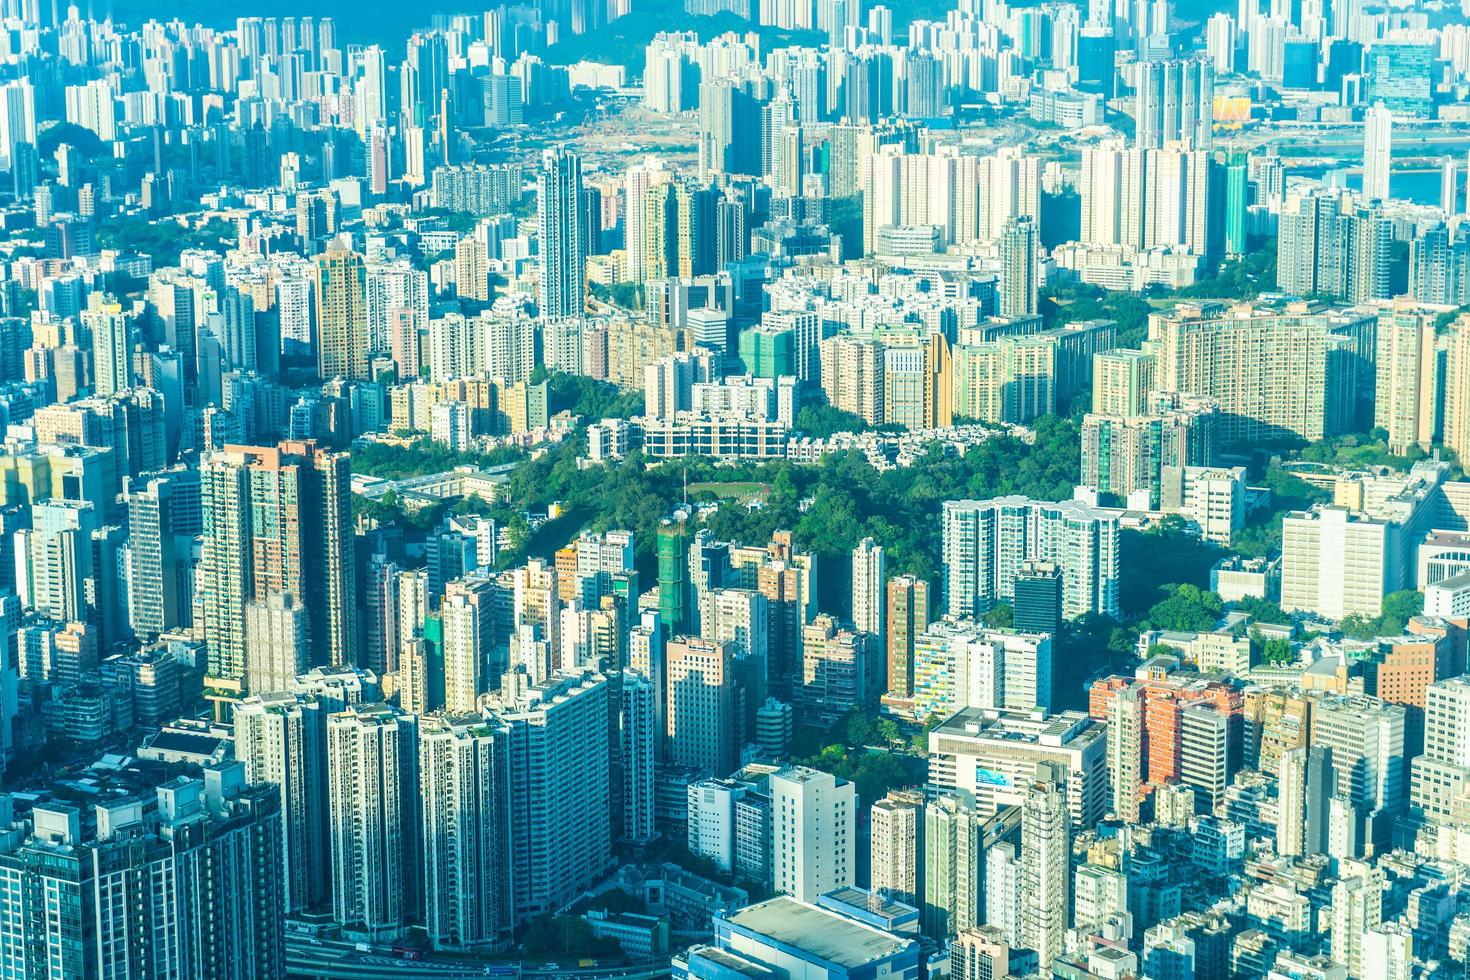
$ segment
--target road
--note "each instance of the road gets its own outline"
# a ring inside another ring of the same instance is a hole
[[[496,962],[441,956],[419,960],[406,960],[384,952],[358,951],[353,943],[329,940],[318,940],[302,935],[287,934],[287,976],[309,980],[463,980],[495,976],[539,979],[568,978],[575,980],[659,980],[670,975],[670,965],[657,963],[589,969],[548,969],[543,965]]]

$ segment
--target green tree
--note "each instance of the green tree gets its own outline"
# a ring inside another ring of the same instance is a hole
[[[1170,595],[1150,608],[1144,625],[1151,629],[1201,632],[1214,629],[1222,613],[1223,606],[1218,595],[1190,584],[1175,585]]]
[[[1424,597],[1422,593],[1412,590],[1401,590],[1386,595],[1382,601],[1381,612],[1377,617],[1368,617],[1356,614],[1345,617],[1340,626],[1342,633],[1349,638],[1365,640],[1380,636],[1402,635],[1409,619],[1422,613]]]
[[[1014,629],[1014,615],[1012,607],[1008,604],[1002,603],[995,606],[985,614],[983,618],[985,625],[992,629]]]
[[[1249,614],[1255,621],[1279,625],[1284,625],[1292,623],[1292,617],[1284,611],[1277,603],[1258,597],[1246,597],[1231,603],[1232,607],[1237,611]]]
[[[1296,661],[1296,654],[1290,641],[1281,637],[1274,636],[1264,640],[1261,657],[1264,662],[1275,665],[1290,665]]]
[[[859,416],[824,403],[808,403],[800,407],[793,427],[798,431],[813,438],[827,438],[838,432],[864,432],[869,428],[866,422]]]

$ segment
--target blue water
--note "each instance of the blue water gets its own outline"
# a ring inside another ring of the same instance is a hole
[[[1422,170],[1392,171],[1390,175],[1390,192],[1395,199],[1435,207],[1441,206],[1441,173],[1438,169],[1430,171]],[[1457,176],[1456,202],[1462,200],[1465,186],[1464,161],[1459,159],[1460,171]],[[1362,182],[1361,172],[1354,172],[1346,176],[1346,186],[1354,190],[1361,190]]]

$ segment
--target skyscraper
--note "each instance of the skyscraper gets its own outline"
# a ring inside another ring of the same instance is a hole
[[[366,269],[363,256],[347,249],[331,248],[316,258],[313,268],[316,323],[318,375],[325,380],[340,377],[365,380],[369,378],[369,364],[372,351],[366,287]]]
[[[230,761],[204,769],[202,776],[179,776],[143,790],[131,785],[98,800],[85,821],[77,804],[42,798],[0,846],[0,936],[5,942],[7,971],[18,977],[99,977],[136,975],[142,963],[161,976],[227,976],[241,980],[265,980],[286,974],[280,851],[280,799],[273,787],[246,784],[242,764]],[[8,797],[1,805],[8,825],[14,818]]]
[[[886,589],[887,596],[886,621],[887,691],[888,698],[905,699],[912,698],[914,691],[914,650],[916,638],[928,627],[931,613],[930,608],[929,583],[914,576],[904,575],[889,579]]]
[[[943,549],[945,610],[952,616],[977,616],[989,610],[997,602],[1013,600],[1015,580],[1026,560],[1041,560],[1057,563],[1063,572],[1063,614],[1071,619],[1094,611],[1116,616],[1119,567],[1118,539],[1119,529],[1117,514],[1077,502],[1042,503],[1015,496],[985,501],[945,501],[943,508]]]
[[[769,779],[772,818],[773,880],[775,891],[813,904],[824,892],[854,884],[857,794],[853,783],[807,767],[793,766],[772,774]]]
[[[617,731],[609,681],[600,674],[561,677],[550,683],[507,691],[489,703],[492,716],[508,729],[511,878],[514,912],[517,923],[564,907],[611,869],[613,833],[610,774],[611,733]]]
[[[544,317],[580,316],[584,310],[585,244],[580,239],[578,218],[582,187],[581,162],[578,156],[560,147],[544,151],[538,179],[538,226],[541,272],[538,300],[539,312]]]
[[[864,538],[852,552],[852,620],[855,631],[871,633],[883,639],[885,617],[884,598],[885,576],[885,551],[871,538]]]
[[[51,498],[31,506],[31,528],[24,532],[25,547],[20,546],[21,536],[17,536],[17,552],[24,557],[26,573],[18,584],[22,601],[32,608],[60,621],[83,621],[89,618],[89,584],[95,568],[92,538],[100,523],[95,508],[89,502]]]
[[[1108,765],[1112,793],[1111,810],[1116,818],[1135,823],[1139,818],[1144,776],[1144,701],[1138,688],[1130,686],[1119,691],[1107,706],[1106,727]]]
[[[871,806],[871,889],[877,894],[914,906],[921,898],[920,886],[923,851],[921,844],[924,815],[924,800],[921,793],[910,791],[893,791]]]
[[[330,852],[324,845],[328,838],[328,802],[326,748],[326,719],[329,707],[314,696],[280,692],[249,697],[236,706],[234,716],[234,757],[245,765],[248,782],[271,784],[279,792],[282,827],[281,854],[285,892],[285,911],[294,913],[325,908],[331,901]]]
[[[1324,768],[1330,776],[1330,749],[1293,747],[1282,751],[1278,773],[1278,813],[1276,841],[1277,853],[1288,856],[1297,856],[1321,853],[1325,848],[1325,839],[1310,840],[1309,828],[1319,838],[1325,829],[1327,800],[1332,796],[1333,788],[1323,786]]]
[[[926,934],[939,940],[979,924],[983,918],[980,906],[980,844],[979,827],[974,811],[956,794],[943,794],[928,802],[924,809],[923,848],[923,928]]]
[[[495,636],[494,613],[496,586],[488,579],[479,576],[451,581],[446,587],[440,613],[442,627],[445,689],[445,712],[454,715],[475,713],[480,695],[498,686],[506,665],[492,663]]]
[[[951,940],[949,947],[951,980],[994,980],[1010,975],[1010,948],[1003,933],[998,929],[988,926],[983,928],[965,930]]]
[[[307,671],[309,651],[306,613],[300,602],[289,592],[272,592],[263,598],[245,604],[246,690],[258,693],[285,691],[296,676]]]
[[[382,939],[397,938],[419,913],[420,800],[416,719],[382,704],[351,707],[327,718],[327,773],[333,908],[334,920]]]
[[[713,173],[757,175],[761,172],[761,112],[756,101],[738,80],[730,78],[713,78],[703,82],[700,87],[699,112],[699,164],[701,173]]]
[[[134,338],[133,317],[118,304],[94,293],[88,309],[82,312],[80,319],[91,335],[93,362],[93,386],[97,395],[112,395],[132,387],[132,358]]]
[[[312,442],[284,442],[275,447],[232,446],[206,456],[200,465],[204,544],[199,573],[204,583],[204,631],[211,677],[240,680],[246,675],[245,604],[281,591],[299,598],[305,610],[310,664],[356,664],[357,637],[356,571],[354,567],[349,455],[322,449]]]
[[[737,767],[740,745],[738,740],[739,724],[737,693],[733,674],[736,643],[681,636],[670,641],[666,648],[667,734],[670,760],[680,765],[711,769],[718,777],[727,775]]]
[[[510,787],[507,732],[494,722],[429,715],[420,724],[419,761],[423,792],[424,927],[431,943],[438,949],[497,948],[509,937],[512,915],[509,875],[511,868],[508,795]]]
[[[662,688],[637,670],[625,670],[618,676],[617,691],[619,697],[618,718],[617,773],[620,783],[611,790],[618,795],[616,812],[619,820],[619,836],[622,841],[641,842],[650,840],[658,834],[655,819],[656,762],[664,732],[659,725],[663,710],[658,698]]]
[[[1377,318],[1376,341],[1375,427],[1387,430],[1390,451],[1404,455],[1414,446],[1427,451],[1435,438],[1439,417],[1439,381],[1441,358],[1438,348],[1434,314],[1406,304],[1380,313]]]
[[[1363,193],[1367,199],[1386,201],[1391,197],[1390,186],[1393,114],[1380,102],[1366,110],[1364,118]]]
[[[143,484],[131,483],[125,495],[129,531],[128,572],[131,586],[128,593],[130,624],[137,635],[166,632],[183,622],[178,554],[188,539],[184,532],[193,532],[198,518],[198,472],[179,469],[155,476]]]
[[[1037,274],[1038,236],[1036,224],[1029,216],[1022,216],[1007,223],[1001,234],[1000,249],[1000,261],[1001,265],[999,311],[1002,317],[1017,317],[1036,314],[1037,308],[1038,279]]]
[[[1066,790],[1060,785],[1062,775],[1052,764],[1037,765],[1037,779],[1027,788],[1022,809],[1021,836],[1021,944],[1036,951],[1043,969],[1064,952],[1068,917],[1070,882],[1070,830]]]
[[[1136,64],[1137,80],[1134,103],[1135,143],[1142,148],[1160,148],[1171,142],[1182,142],[1193,148],[1208,149],[1212,145],[1215,67],[1208,58],[1191,58],[1182,60],[1142,61]]]

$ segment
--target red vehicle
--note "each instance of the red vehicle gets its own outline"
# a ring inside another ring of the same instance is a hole
[[[392,951],[396,955],[405,960],[414,961],[422,959],[422,952],[416,948],[401,946],[395,946]]]

